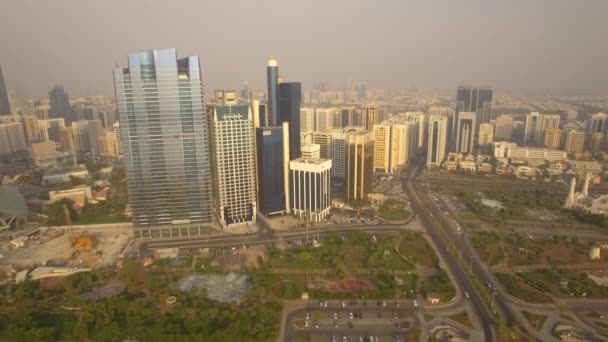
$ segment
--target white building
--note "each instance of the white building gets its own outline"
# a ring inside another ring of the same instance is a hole
[[[215,106],[213,117],[213,153],[215,160],[216,186],[218,194],[217,199],[217,209],[220,222],[224,228],[247,224],[254,224],[256,220],[257,203],[256,196],[256,171],[254,141],[253,120],[250,107],[246,105],[235,105],[233,106]]]
[[[28,150],[23,126],[21,122],[10,122],[6,123],[0,124],[0,156],[22,151],[26,151]]]
[[[300,111],[300,133],[311,132],[315,130],[315,109],[313,108],[301,108]]]
[[[490,144],[493,142],[494,138],[494,128],[492,124],[486,123],[482,123],[484,124],[479,125],[479,139],[478,144],[481,145],[485,145]]]
[[[447,117],[442,115],[431,115],[429,118],[429,125],[427,151],[427,168],[440,167],[446,155],[447,134],[448,122]]]
[[[301,218],[307,218],[313,221],[320,221],[328,215],[331,207],[331,176],[332,160],[316,158],[302,158],[290,161],[290,192],[292,209],[293,213]]]
[[[393,173],[406,166],[409,160],[410,128],[410,122],[402,124],[391,124],[387,123],[374,126],[374,172]]]

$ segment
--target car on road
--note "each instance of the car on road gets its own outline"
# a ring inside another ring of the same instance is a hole
[[[386,302],[384,301],[381,302],[381,303],[384,308],[386,306]]]
[[[319,328],[319,326],[318,322],[315,322],[314,325],[315,328]]]
[[[336,312],[335,311],[333,315],[334,319],[338,319],[338,313]]]
[[[309,320],[311,317],[311,312],[306,312],[306,320]]]
[[[354,317],[354,316],[353,312],[349,312],[349,319],[353,319]]]
[[[345,335],[342,336],[342,341],[345,342],[349,341],[348,340],[348,337]]]
[[[346,307],[346,302],[344,301],[342,301],[341,305],[343,306],[341,307]]]
[[[464,294],[467,299],[471,297],[470,296],[469,293],[465,291]]]
[[[330,341],[332,342],[336,342],[337,341],[335,336],[333,335],[331,335]]]
[[[397,312],[395,311],[393,311],[393,317],[394,319],[398,319],[399,317]]]
[[[418,307],[418,303],[417,300],[413,300],[413,303],[414,307]]]
[[[310,321],[306,320],[304,326],[306,328],[310,327],[309,326],[309,322]]]
[[[361,312],[358,313],[358,318],[361,319],[363,319],[363,313]]]
[[[492,288],[492,283],[491,285],[488,281],[487,284],[488,288],[492,289],[490,288]]]
[[[394,304],[396,307],[400,307],[400,303],[396,301],[395,300]]]
[[[338,322],[335,320],[334,321],[334,328],[338,328],[339,326]]]

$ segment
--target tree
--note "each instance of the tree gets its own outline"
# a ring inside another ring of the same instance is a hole
[[[64,209],[64,206],[68,210],[70,217],[71,221],[73,222],[77,221],[78,217],[78,213],[73,209],[74,202],[70,199],[65,198],[54,202],[47,206],[45,213],[47,216],[47,225],[52,226],[60,226],[67,225]]]

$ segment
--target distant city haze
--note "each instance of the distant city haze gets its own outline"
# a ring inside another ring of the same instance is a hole
[[[128,53],[175,47],[181,56],[196,55],[200,56],[207,95],[215,88],[240,89],[245,81],[258,90],[265,90],[266,62],[272,56],[278,60],[281,75],[286,81],[298,79],[306,90],[323,81],[336,88],[345,87],[349,81],[366,80],[371,86],[405,88],[414,87],[453,90],[458,84],[489,84],[500,90],[566,93],[600,93],[608,91],[608,0],[523,0],[495,1],[481,0],[409,1],[401,0],[369,1],[340,0],[320,1],[161,1],[1,0],[0,5],[0,60],[8,88],[21,96],[45,96],[55,84],[62,84],[71,96],[113,95],[112,71],[115,65],[126,65]]]

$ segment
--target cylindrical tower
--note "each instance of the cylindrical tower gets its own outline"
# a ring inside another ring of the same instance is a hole
[[[268,99],[269,122],[267,122],[267,126],[279,126],[279,117],[278,94],[278,63],[276,59],[272,58],[268,61],[267,68],[267,77]]]

